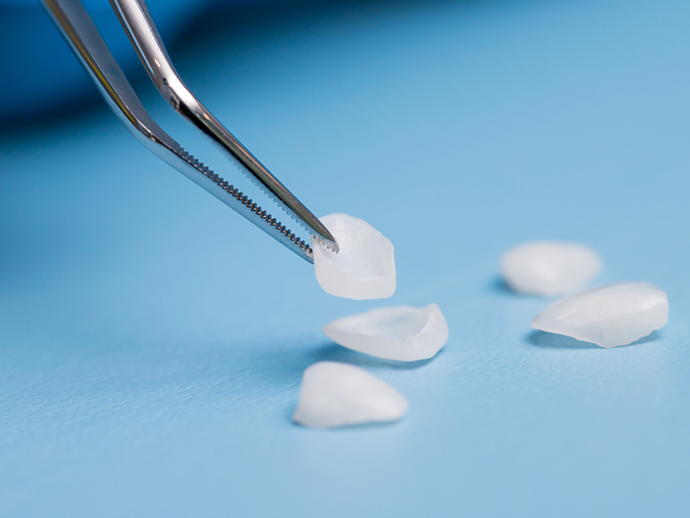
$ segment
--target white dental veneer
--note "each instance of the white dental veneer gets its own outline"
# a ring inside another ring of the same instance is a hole
[[[329,428],[368,423],[394,421],[404,417],[409,407],[407,400],[394,388],[359,367],[343,363],[324,361],[312,365],[304,371],[298,404],[293,417],[294,421],[304,426],[314,428]]]
[[[597,276],[602,268],[602,261],[598,254],[587,246],[575,243],[551,241],[533,241],[516,246],[505,253],[501,259],[501,273],[506,283],[516,292],[550,297],[583,287]]]
[[[581,292],[559,300],[549,306],[532,320],[532,327],[539,330],[568,336],[607,348],[629,344],[664,326],[668,319],[668,301],[666,293],[655,285],[636,282],[610,285]]]
[[[442,312],[435,303],[425,307],[418,308],[407,306],[380,308],[336,320],[323,327],[323,332],[336,343],[348,348],[377,357],[402,361],[415,361],[431,358],[444,346],[448,338],[448,326]]]
[[[320,219],[336,239],[340,249],[338,253],[334,253],[318,240],[312,236],[312,245],[316,278],[323,290],[334,296],[358,300],[388,298],[396,291],[396,275],[393,244],[389,240],[365,221],[345,214],[330,214]]]

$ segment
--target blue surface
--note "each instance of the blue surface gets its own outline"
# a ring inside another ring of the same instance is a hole
[[[690,162],[690,4],[686,1],[496,1],[491,2],[363,4],[216,21],[208,37],[192,37],[172,54],[180,71],[211,110],[317,214],[342,211],[365,218],[395,243],[399,286],[391,300],[361,303],[332,298],[319,289],[310,267],[144,150],[103,106],[74,120],[3,136],[0,148],[0,515],[11,517],[291,516],[576,517],[688,516],[690,462],[690,311],[688,170]],[[549,302],[510,294],[496,279],[498,256],[508,247],[533,237],[577,240],[595,247],[607,262],[601,282],[644,279],[668,290],[671,318],[665,328],[637,345],[605,350],[530,331],[529,320]],[[394,425],[326,431],[308,431],[290,423],[302,371],[313,362],[324,359],[357,363],[401,390],[412,404],[408,417]],[[339,348],[322,335],[319,327],[333,319],[379,305],[424,304],[437,301],[449,321],[451,336],[446,348],[429,363],[393,365]],[[145,87],[141,95],[161,124],[205,158],[211,150]]]

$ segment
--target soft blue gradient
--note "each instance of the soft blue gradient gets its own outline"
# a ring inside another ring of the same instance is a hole
[[[690,508],[690,239],[690,3],[685,0],[496,1],[364,4],[209,19],[209,36],[191,38],[172,51],[179,70],[206,105],[318,215],[340,210],[366,219],[395,243],[399,285],[390,301],[359,302],[336,299],[320,291],[310,267],[144,150],[104,106],[73,120],[2,136],[0,151],[0,516],[101,517],[686,517]],[[607,262],[600,283],[628,280],[654,281],[669,293],[670,323],[637,345],[605,350],[531,331],[529,322],[549,301],[514,296],[497,282],[497,258],[510,246],[533,237],[575,240],[594,246]],[[305,430],[290,423],[303,369],[325,358],[360,365],[401,390],[412,403],[408,417],[394,425],[326,431]],[[427,364],[389,364],[337,347],[319,331],[330,320],[380,305],[439,303],[452,332],[446,348]],[[141,96],[164,127],[225,174],[224,160],[161,102],[150,87]]]

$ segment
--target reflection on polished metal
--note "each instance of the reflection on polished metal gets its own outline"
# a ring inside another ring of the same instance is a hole
[[[301,239],[236,188],[188,153],[153,121],[137,97],[79,0],[41,0],[45,7],[94,81],[109,106],[136,138],[152,152],[268,234],[308,261],[313,263],[313,254],[308,242]],[[337,252],[338,246],[331,234],[319,220],[221,125],[185,87],[173,67],[145,4],[142,0],[112,0],[112,4],[150,76],[165,99],[179,112],[220,146],[240,169],[284,210],[312,234]]]

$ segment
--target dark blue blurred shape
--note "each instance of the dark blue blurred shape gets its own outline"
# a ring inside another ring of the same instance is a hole
[[[5,125],[10,121],[27,121],[50,114],[57,114],[80,103],[90,103],[97,97],[96,90],[47,14],[37,0],[0,0],[0,67],[2,78],[0,82],[0,124]],[[82,0],[84,4],[125,73],[143,74],[143,70],[138,64],[138,60],[109,3],[105,0]],[[217,0],[147,0],[148,5],[164,41],[170,42]],[[232,0],[223,4],[246,4],[248,0]]]

